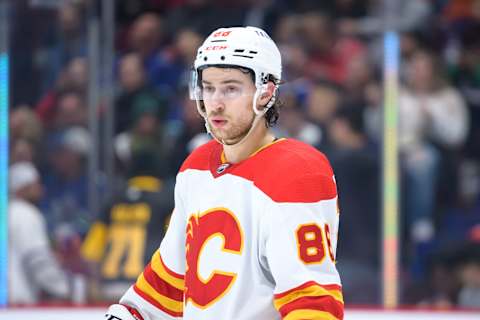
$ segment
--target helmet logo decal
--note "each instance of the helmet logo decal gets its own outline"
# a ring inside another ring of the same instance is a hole
[[[219,31],[215,33],[214,32],[213,37],[226,37],[233,31]]]
[[[205,48],[205,51],[218,50],[223,50],[228,48],[228,46],[224,45],[216,45],[214,46],[209,46]]]

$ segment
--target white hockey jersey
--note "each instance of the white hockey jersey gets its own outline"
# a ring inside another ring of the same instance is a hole
[[[178,174],[175,195],[175,208],[167,233],[158,250],[135,284],[122,296],[121,303],[137,308],[146,319],[220,319],[224,320],[279,319],[343,319],[343,301],[340,279],[335,266],[335,257],[339,217],[336,187],[332,170],[324,155],[306,144],[290,139],[280,139],[258,151],[247,159],[237,164],[229,164],[224,161],[222,145],[213,140],[199,148],[188,157]]]

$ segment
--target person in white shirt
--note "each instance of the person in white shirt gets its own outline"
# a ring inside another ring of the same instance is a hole
[[[9,222],[9,283],[8,298],[9,304],[15,305],[20,304],[34,304],[40,302],[41,295],[45,294],[53,298],[63,300],[70,297],[68,279],[57,262],[51,249],[46,229],[45,220],[42,214],[36,206],[43,193],[38,172],[30,162],[20,162],[12,165],[9,171],[9,182],[10,200],[8,212]]]
[[[194,65],[191,92],[208,131],[214,139],[196,149],[184,162],[177,176],[175,191],[175,208],[166,234],[159,248],[135,283],[122,297],[119,304],[111,305],[105,317],[110,320],[208,319],[238,320],[277,319],[343,319],[344,305],[340,278],[335,265],[339,217],[336,184],[330,164],[323,154],[307,144],[291,139],[277,139],[270,128],[279,117],[276,101],[281,77],[281,57],[277,46],[263,30],[253,27],[220,28],[210,35],[199,49]]]
[[[399,148],[401,165],[405,182],[405,209],[406,223],[409,233],[410,239],[414,244],[427,242],[433,239],[435,231],[434,225],[435,215],[436,191],[445,155],[460,150],[466,140],[469,128],[469,115],[465,100],[457,89],[451,86],[442,74],[442,64],[438,57],[433,51],[419,50],[412,54],[405,66],[405,84],[400,91],[398,99],[399,135]]]

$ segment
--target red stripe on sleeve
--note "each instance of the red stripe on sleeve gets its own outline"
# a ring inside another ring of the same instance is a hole
[[[133,288],[136,293],[152,305],[164,312],[174,317],[181,317],[183,316],[183,312],[175,312],[168,309],[163,306],[154,299],[142,291],[135,285],[134,284]]]
[[[279,311],[283,319],[291,312],[295,310],[303,309],[307,309],[323,311],[328,312],[334,316],[339,319],[343,319],[344,315],[344,306],[339,302],[332,297],[328,296],[313,297],[306,296],[297,299],[281,307]]]
[[[277,294],[274,295],[274,298],[277,299],[281,298],[295,291],[298,291],[311,286],[314,285],[321,287],[327,290],[337,290],[341,291],[342,287],[340,285],[334,284],[322,285],[314,281],[309,281],[299,286],[284,292]]]
[[[183,291],[176,288],[171,285],[158,276],[152,269],[150,263],[149,263],[145,269],[143,275],[146,280],[156,291],[162,295],[175,300],[179,301],[183,301]]]

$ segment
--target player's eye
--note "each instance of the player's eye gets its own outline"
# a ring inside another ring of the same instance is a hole
[[[235,86],[229,86],[225,88],[225,93],[226,97],[228,97],[232,98],[238,96],[241,90],[239,87]]]
[[[204,86],[203,89],[204,92],[207,93],[213,93],[215,90],[213,86]]]

